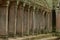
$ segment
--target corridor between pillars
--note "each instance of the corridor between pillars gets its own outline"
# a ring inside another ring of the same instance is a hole
[[[16,19],[17,11],[17,2],[15,1],[10,1],[9,9],[8,14],[9,12],[8,17],[8,23],[9,21],[8,26],[8,32],[9,36],[13,36],[11,37],[16,36],[16,21],[17,17]]]
[[[21,1],[12,0],[10,1],[5,1],[1,3],[0,4],[0,34],[3,38],[3,36],[7,37],[5,36],[12,37],[20,36],[20,37],[32,35],[32,36],[40,34],[44,34],[50,32],[52,32],[52,17],[51,10],[47,9],[44,7],[40,5],[41,6],[37,5],[36,5],[33,3],[34,4],[26,2],[21,0]]]
[[[18,36],[22,36],[35,35],[42,34],[43,33],[44,34],[48,32],[49,31],[47,31],[49,27],[47,27],[48,25],[48,17],[47,13],[43,8],[42,10],[39,6],[39,8],[28,4],[23,2],[19,2],[18,6],[17,15],[17,21],[16,32]]]

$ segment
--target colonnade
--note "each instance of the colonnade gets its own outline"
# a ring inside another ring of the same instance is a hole
[[[32,4],[20,1],[9,1],[5,3],[0,5],[0,35],[6,36],[5,35],[9,36],[13,36],[13,37],[17,35],[18,36],[24,36],[35,35],[48,33],[52,31],[52,21],[51,23],[52,20],[51,11],[46,8],[44,8],[44,7],[40,5],[41,6],[35,6],[35,3],[33,6]]]

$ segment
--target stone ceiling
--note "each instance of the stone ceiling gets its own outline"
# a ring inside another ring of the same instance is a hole
[[[56,7],[59,0],[46,0],[47,3],[50,8],[52,9],[53,5],[53,1],[55,6]]]
[[[33,3],[36,4],[41,5],[48,8],[52,9],[52,2],[54,1],[54,4],[56,7],[58,0],[21,0],[22,1],[29,2],[33,4]],[[0,5],[2,3],[0,0]],[[20,0],[16,0],[19,1],[20,1]]]
[[[52,3],[54,1],[54,4],[56,7],[58,0],[27,0],[27,1],[31,1],[32,2],[49,8],[52,9],[52,6],[53,4]],[[25,0],[26,1],[26,0]]]

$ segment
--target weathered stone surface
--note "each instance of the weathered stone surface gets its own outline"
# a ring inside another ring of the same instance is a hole
[[[0,6],[0,35],[7,35],[7,22],[6,24],[7,21],[5,20],[9,20],[7,18],[8,10],[8,6],[4,4],[3,4],[1,5]]]
[[[8,30],[9,34],[16,34],[16,20],[17,8],[17,2],[10,2],[9,9],[9,15],[8,13],[9,17],[8,16],[9,20],[8,23],[9,21]]]
[[[59,32],[60,32],[60,10],[56,10],[56,31]]]

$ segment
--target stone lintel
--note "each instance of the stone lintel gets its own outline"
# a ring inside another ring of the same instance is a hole
[[[9,0],[12,1],[18,1],[16,0]]]
[[[3,0],[0,1],[0,6],[4,7],[9,5],[9,1],[5,0],[1,1]]]

